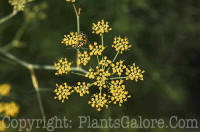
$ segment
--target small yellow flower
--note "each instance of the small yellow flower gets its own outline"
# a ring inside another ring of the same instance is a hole
[[[95,74],[93,69],[91,67],[89,70],[85,75],[85,77],[89,78],[90,79],[95,79]]]
[[[87,65],[89,60],[90,60],[90,56],[88,55],[87,51],[82,52],[84,53],[79,53],[78,56],[78,64],[83,64],[85,67]]]
[[[97,24],[93,23],[92,32],[93,33],[94,33],[101,36],[106,32],[108,32],[112,30],[108,24],[108,22],[106,22],[103,20],[99,21],[98,20]]]
[[[132,80],[136,80],[134,81],[138,82],[138,80],[143,80],[143,76],[144,70],[142,70],[137,66],[135,64],[134,62],[133,65],[128,68],[126,68],[126,75],[128,75],[127,81],[128,79]]]
[[[70,34],[66,35],[64,35],[64,38],[61,43],[66,45],[67,46],[72,46],[74,48],[79,48],[80,47],[80,43],[84,41],[85,41],[83,35],[81,34],[76,33],[78,32],[71,32]]]
[[[4,103],[0,103],[0,113],[4,112],[5,111],[4,107]]]
[[[71,95],[74,91],[71,86],[68,86],[67,83],[62,84],[64,85],[60,85],[56,84],[56,89],[54,91],[56,94],[57,95],[53,98],[57,99],[63,103],[65,100],[69,99],[69,95]]]
[[[128,96],[128,91],[125,91],[125,85],[123,85],[123,82],[125,81],[121,80],[117,80],[115,81],[111,81],[111,84],[109,89],[110,89],[111,96],[109,96],[111,99],[110,103],[111,102],[115,103],[114,104],[118,103],[121,108],[122,103],[126,102],[128,97],[129,98],[132,96]]]
[[[0,131],[5,131],[6,127],[6,125],[4,121],[0,120]]]
[[[100,91],[102,88],[106,88],[106,80],[107,80],[110,75],[111,77],[111,73],[103,68],[101,68],[98,66],[96,66],[96,70],[95,74],[96,82],[95,80],[94,85],[98,86]]]
[[[129,49],[131,46],[129,43],[128,39],[127,38],[115,37],[114,40],[112,47],[114,47],[116,51],[121,53],[121,54],[125,51]]]
[[[66,0],[66,2],[76,3],[75,2],[77,1],[75,0]]]
[[[8,84],[1,84],[0,87],[0,95],[5,96],[9,95],[11,88],[12,87]]]
[[[25,7],[26,3],[33,1],[31,0],[9,0],[9,2],[13,7],[15,12],[16,10],[16,12],[19,11],[23,11]]]
[[[108,67],[112,62],[112,61],[107,59],[107,56],[103,56],[105,57],[98,63],[101,65],[105,67]]]
[[[85,94],[89,94],[89,88],[90,84],[88,83],[87,85],[86,82],[81,82],[83,83],[79,82],[78,83],[77,82],[78,86],[74,87],[75,91],[81,95],[79,96],[83,96]]]
[[[5,113],[5,115],[13,117],[17,115],[19,112],[19,106],[14,102],[10,102],[12,103],[5,103],[4,107]]]
[[[72,63],[67,61],[67,58],[61,58],[58,62],[53,65],[55,66],[57,73],[56,71],[55,75],[68,74],[69,71],[70,73],[71,69],[71,65]]]
[[[90,51],[90,55],[102,55],[103,50],[104,52],[105,47],[101,45],[97,45],[97,42],[94,42],[94,45],[91,45],[90,43],[89,48],[91,52]]]
[[[97,94],[94,94],[90,101],[89,100],[88,104],[91,104],[92,107],[97,107],[95,108],[99,111],[101,111],[103,107],[109,108],[108,107],[108,100],[106,98],[106,94],[102,94],[101,93]]]
[[[122,63],[125,61],[119,60],[121,61],[117,62],[116,63],[111,65],[112,67],[113,73],[117,73],[120,77],[124,71],[125,68],[126,70],[126,66]]]

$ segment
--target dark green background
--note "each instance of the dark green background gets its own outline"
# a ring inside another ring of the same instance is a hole
[[[170,116],[175,115],[185,118],[198,118],[200,109],[199,95],[200,55],[200,0],[96,0],[81,0],[77,5],[82,8],[81,17],[81,30],[87,34],[90,41],[99,41],[98,37],[91,33],[91,29],[92,23],[102,19],[108,20],[113,30],[105,35],[105,46],[111,46],[114,36],[119,35],[128,37],[132,45],[132,49],[120,57],[128,62],[127,64],[134,62],[140,66],[146,71],[144,75],[144,80],[137,83],[129,80],[126,84],[128,89],[133,97],[120,108],[117,106],[111,106],[108,111],[106,110],[98,112],[87,104],[89,97],[80,97],[77,95],[73,95],[70,100],[63,104],[52,98],[54,97],[53,90],[57,82],[70,81],[72,84],[83,79],[76,76],[72,75],[59,78],[54,75],[54,71],[37,70],[36,73],[41,88],[49,88],[50,91],[41,92],[42,99],[47,117],[58,116],[60,117],[65,116],[73,121],[73,126],[78,126],[78,115],[88,115],[92,118],[101,118],[110,116],[114,118],[119,118],[124,115],[130,116],[132,118],[136,117],[140,115],[146,118],[163,118],[167,120]],[[9,52],[20,58],[29,62],[44,65],[48,64],[52,66],[54,62],[61,57],[69,57],[72,61],[75,56],[75,50],[68,49],[60,44],[63,35],[76,30],[76,18],[72,6],[63,0],[46,0],[48,7],[44,11],[47,17],[45,20],[36,19],[29,21],[20,40],[24,45],[23,47],[11,49]],[[41,116],[35,92],[33,88],[30,76],[29,71],[22,67],[16,64],[11,64],[4,61],[5,57],[0,55],[0,83],[10,83],[12,87],[11,97],[5,100],[14,100],[20,105],[20,113],[18,118],[40,118]],[[13,18],[5,23],[0,25],[0,46],[5,46],[11,42],[19,28],[24,25],[24,13],[20,12]],[[180,129],[176,130],[162,129],[153,129],[149,130],[141,129],[129,129],[109,130],[99,129],[96,131],[143,132],[147,131],[158,132],[166,132],[171,131],[180,132],[189,130]],[[0,0],[0,19],[10,13],[12,9],[7,0]],[[73,128],[66,131],[80,132],[78,131],[95,131],[92,129],[77,129]],[[26,7],[30,8],[41,3],[41,0],[37,0]],[[114,57],[114,52],[106,50],[106,55],[110,57]],[[39,131],[38,128],[33,131]]]

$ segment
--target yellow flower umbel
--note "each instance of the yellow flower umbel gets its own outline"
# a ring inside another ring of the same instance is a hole
[[[95,79],[95,76],[96,74],[92,68],[88,69],[90,70],[85,74],[85,78],[86,77],[90,79]]]
[[[83,64],[85,67],[87,65],[89,60],[90,60],[90,56],[88,55],[87,51],[82,52],[84,53],[79,53],[78,56],[78,64]]]
[[[79,85],[75,87],[74,86],[75,91],[81,95],[79,96],[83,96],[85,94],[89,94],[89,88],[90,84],[89,83],[87,84],[84,82],[81,83],[81,82],[76,83]]]
[[[56,88],[57,87],[54,91],[56,93],[56,97],[53,98],[60,100],[62,103],[69,98],[68,96],[72,94],[74,91],[71,86],[68,86],[67,83],[62,84],[64,85],[60,85],[56,84]]]
[[[113,62],[112,67],[113,73],[117,73],[120,77],[124,71],[125,68],[126,70],[126,65],[123,64],[124,61],[120,60],[120,61],[115,63],[115,65]]]
[[[103,20],[99,21],[98,20],[97,24],[93,23],[92,31],[93,29],[92,33],[94,33],[101,36],[105,33],[111,31],[112,30],[108,24],[108,22],[106,22]]]
[[[128,79],[132,80],[136,80],[134,81],[138,82],[138,80],[143,80],[143,76],[144,70],[142,70],[137,66],[135,64],[134,62],[133,65],[128,68],[126,68],[126,75],[128,75],[127,81]]]
[[[102,55],[102,53],[105,48],[105,47],[101,45],[97,45],[97,42],[94,42],[94,45],[91,45],[90,43],[89,47],[90,51],[90,55]]]
[[[118,103],[121,108],[122,103],[126,102],[128,97],[129,98],[132,96],[128,96],[128,91],[125,91],[125,85],[123,85],[124,80],[123,82],[123,80],[117,80],[115,81],[111,81],[110,88],[109,88],[111,95],[112,96],[108,96],[111,98],[111,101],[109,101],[114,103],[114,104]]]
[[[79,48],[80,46],[80,42],[83,42],[84,40],[84,38],[82,34],[78,34],[77,32],[71,32],[70,34],[66,35],[64,35],[64,38],[61,43],[66,45],[67,46],[72,46],[74,48]]]
[[[90,103],[92,107],[97,107],[95,108],[99,111],[101,111],[103,107],[109,108],[108,107],[108,100],[106,98],[106,94],[103,94],[103,96],[100,92],[99,94],[94,94],[90,101],[88,103],[89,105]]]
[[[9,3],[12,5],[15,12],[22,11],[24,10],[26,3],[33,1],[31,0],[9,0]]]
[[[5,96],[9,95],[11,88],[12,87],[8,84],[1,84],[0,87],[0,95]]]
[[[98,66],[96,66],[96,70],[95,74],[96,82],[95,80],[94,85],[98,86],[99,90],[102,90],[102,88],[106,88],[106,80],[107,80],[109,76],[111,76],[110,72],[105,70],[103,67],[101,68]]]
[[[115,37],[114,40],[112,47],[114,47],[116,51],[121,53],[121,54],[125,51],[129,49],[131,46],[129,43],[128,39],[127,38]]]
[[[108,67],[112,62],[112,61],[107,59],[107,56],[103,56],[105,57],[98,63],[104,67]]]
[[[0,120],[0,131],[5,131],[6,127],[6,125],[4,121]]]
[[[54,92],[57,94],[55,98],[63,102],[66,98],[74,92],[78,93],[81,96],[88,95],[92,92],[96,91],[95,92],[88,103],[94,108],[100,111],[104,108],[108,108],[109,104],[117,104],[121,107],[123,103],[127,101],[131,97],[126,89],[125,84],[124,86],[124,81],[129,80],[135,80],[136,82],[139,80],[143,80],[143,75],[144,71],[140,70],[140,68],[135,66],[135,64],[129,67],[124,64],[124,60],[117,58],[120,54],[126,51],[131,47],[127,38],[115,37],[112,46],[117,51],[115,55],[110,59],[111,57],[108,58],[103,52],[105,51],[105,47],[107,47],[108,42],[104,44],[104,33],[109,32],[111,29],[108,24],[109,23],[102,20],[96,23],[93,23],[92,28],[92,33],[97,34],[101,41],[99,45],[97,42],[92,43],[88,40],[87,36],[80,32],[79,20],[80,12],[80,8],[78,13],[74,3],[73,5],[77,18],[77,32],[72,32],[63,39],[62,44],[76,48],[83,46],[86,46],[89,42],[89,46],[81,48],[82,49],[77,49],[77,66],[72,68],[70,66],[72,65],[67,62],[63,64],[63,60],[56,65],[57,74],[67,73],[72,70],[71,74],[72,73],[82,76],[87,78],[88,82],[78,82],[76,86],[68,86],[67,84],[58,86]],[[90,63],[88,62],[95,58],[96,63]],[[66,71],[66,66],[62,65],[69,65]],[[84,69],[79,65],[85,66]],[[76,1],[68,0],[70,2],[74,2]],[[90,88],[92,90],[90,93]]]
[[[77,1],[75,0],[66,0],[66,2],[76,3],[75,2]]]
[[[12,117],[16,116],[19,112],[19,108],[17,104],[14,102],[10,102],[12,103],[5,103],[4,107],[5,113],[7,116],[11,116]]]
[[[67,58],[61,58],[58,62],[54,64],[55,67],[57,72],[54,74],[57,75],[68,74],[69,71],[70,73],[71,69],[71,65],[72,63],[67,61]]]

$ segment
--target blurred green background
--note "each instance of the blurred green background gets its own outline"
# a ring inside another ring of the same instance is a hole
[[[133,118],[140,115],[146,118],[162,118],[167,119],[172,115],[177,115],[184,118],[198,118],[200,109],[199,95],[200,55],[200,0],[94,0],[81,0],[77,4],[82,10],[80,19],[81,23],[81,31],[85,32],[91,42],[100,40],[91,32],[92,23],[102,19],[108,20],[113,30],[105,35],[105,45],[112,46],[113,37],[117,35],[123,36],[127,36],[132,45],[132,49],[120,57],[126,60],[128,64],[134,62],[145,69],[144,80],[137,83],[129,80],[126,84],[128,89],[133,97],[120,108],[117,106],[111,106],[108,111],[98,112],[87,104],[89,97],[80,97],[76,94],[72,95],[71,99],[63,104],[53,99],[54,95],[53,91],[56,83],[61,82],[68,81],[73,84],[83,79],[79,76],[71,75],[59,78],[54,75],[54,71],[40,70],[36,70],[36,74],[41,88],[48,88],[50,91],[41,91],[42,100],[47,118],[48,117],[56,116],[61,117],[65,116],[73,121],[73,127],[78,125],[78,115],[88,115],[92,118],[101,118],[110,116],[114,118],[121,118],[124,114]],[[13,41],[14,38],[18,40],[21,46],[9,50],[9,52],[21,59],[31,63],[43,65],[52,65],[58,59],[65,56],[73,60],[75,57],[75,50],[69,49],[61,45],[60,43],[64,35],[72,31],[76,31],[76,18],[71,4],[67,4],[64,0],[42,0],[37,0],[28,4],[25,11],[18,14],[10,20],[0,25],[0,46],[5,46]],[[16,101],[20,108],[20,113],[17,118],[40,118],[41,116],[35,92],[31,80],[29,71],[17,64],[11,63],[2,55],[0,55],[0,83],[8,83],[12,85],[12,90],[11,95],[8,99]],[[182,129],[175,130],[161,129],[113,129],[98,129],[97,131],[134,132],[165,132],[172,131],[177,132],[190,131]],[[12,7],[9,5],[7,0],[0,0],[0,19],[12,12]],[[66,129],[73,132],[85,131],[89,132],[95,130],[91,129],[86,130],[73,128],[74,129]],[[114,53],[107,50],[105,55],[113,57]],[[32,131],[46,131],[36,129]],[[59,132],[66,130],[58,129]],[[7,130],[11,132],[16,130]],[[42,4],[44,1],[46,5]],[[90,63],[96,63],[95,61]]]

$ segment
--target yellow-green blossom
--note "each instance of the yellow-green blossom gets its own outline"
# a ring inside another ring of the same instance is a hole
[[[108,22],[106,22],[103,20],[99,21],[98,20],[97,24],[93,23],[92,32],[93,33],[94,33],[101,36],[105,33],[110,31],[111,30],[112,30],[108,24]]]
[[[132,97],[128,95],[128,91],[125,91],[125,85],[122,83],[125,81],[121,80],[117,80],[115,81],[111,81],[110,88],[109,88],[111,95],[109,96],[111,99],[110,103],[111,102],[115,103],[114,104],[118,103],[120,107],[121,105],[123,105],[121,104],[127,101],[127,97],[128,98]]]
[[[79,82],[76,84],[79,86],[74,87],[75,91],[81,95],[79,96],[83,96],[85,94],[89,94],[89,88],[90,84],[88,83],[87,85],[86,82],[81,82],[83,83]]]
[[[69,98],[69,94],[70,96],[74,91],[71,86],[68,86],[67,83],[65,83],[61,85],[56,84],[56,89],[54,91],[56,94],[57,95],[53,98],[57,99],[63,103],[63,102]]]
[[[19,106],[14,102],[10,102],[12,103],[5,103],[4,105],[5,115],[13,117],[17,115],[19,112]]]
[[[87,103],[89,104],[93,107],[97,107],[95,108],[99,111],[101,111],[103,107],[109,108],[108,107],[108,100],[106,98],[106,94],[102,94],[100,93],[98,94],[94,94],[90,101]]]
[[[136,66],[134,62],[133,65],[132,65],[128,68],[126,68],[126,75],[128,76],[127,80],[129,79],[132,80],[136,80],[134,81],[138,82],[138,80],[143,80],[143,76],[144,70],[142,70],[137,66]]]
[[[129,43],[128,38],[115,37],[114,40],[112,47],[114,47],[116,51],[121,53],[121,54],[125,51],[129,49],[131,46]]]
[[[0,95],[5,96],[9,95],[11,88],[10,84],[0,84]]]
[[[90,56],[88,55],[87,51],[82,52],[84,53],[79,53],[78,56],[78,64],[83,64],[85,67],[87,65],[89,60],[90,60]]]
[[[23,11],[25,7],[26,3],[33,1],[31,0],[9,0],[9,3],[12,5],[15,12],[19,11]]]
[[[71,65],[72,63],[67,61],[67,58],[61,58],[58,62],[54,64],[55,67],[57,71],[55,74],[56,75],[66,74],[71,71]]]
[[[94,42],[94,45],[91,45],[90,43],[89,47],[90,51],[90,55],[102,55],[102,53],[105,48],[104,46],[96,44],[98,43],[96,42]]]

